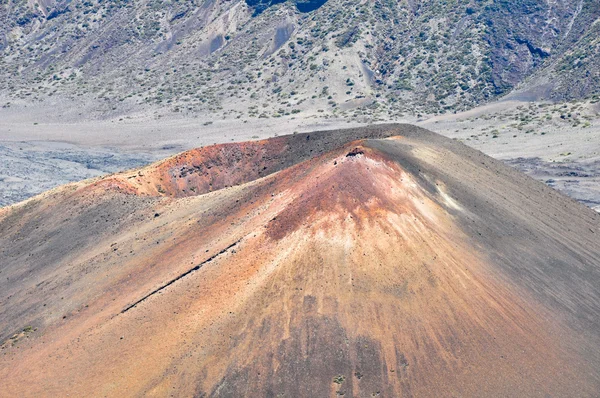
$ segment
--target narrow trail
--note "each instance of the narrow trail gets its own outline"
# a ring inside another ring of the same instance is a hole
[[[240,243],[242,239],[239,240],[228,246],[222,250],[211,257],[192,268],[176,277],[165,284],[154,290],[132,304],[128,306],[119,313],[124,314],[155,294],[163,290],[178,281],[192,273],[198,270],[206,264],[212,261],[218,257],[224,254]]]

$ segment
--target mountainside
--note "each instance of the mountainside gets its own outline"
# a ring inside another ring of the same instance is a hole
[[[210,146],[189,151],[144,168],[64,186],[0,211],[0,396],[295,396],[559,396],[588,397],[600,391],[600,216],[584,206],[465,145],[410,125],[384,125],[376,127],[283,136],[261,141]]]
[[[43,101],[51,107],[69,98],[78,105],[72,116],[97,118],[146,111],[158,114],[212,112],[220,117],[276,117],[295,114],[385,117],[389,119],[405,114],[434,113],[467,109],[509,93],[517,86],[531,97],[557,100],[585,98],[598,94],[598,23],[600,4],[594,0],[561,1],[555,0],[408,1],[276,0],[210,0],[196,1],[154,0],[106,1],[98,0],[3,0],[0,4],[0,89],[7,105]]]

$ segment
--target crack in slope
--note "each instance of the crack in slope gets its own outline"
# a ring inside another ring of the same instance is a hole
[[[156,289],[152,291],[140,299],[136,301],[132,304],[128,306],[119,313],[123,314],[125,313],[150,297],[155,294],[161,291],[190,274],[198,270],[203,266],[208,263],[212,261],[221,255],[224,254],[234,247],[240,243],[242,239],[239,240],[228,246],[222,250],[211,257],[192,268],[173,279]]]

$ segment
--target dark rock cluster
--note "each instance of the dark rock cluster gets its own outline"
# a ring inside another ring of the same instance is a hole
[[[295,5],[300,12],[305,13],[313,11],[319,8],[327,2],[327,0],[292,0]],[[250,7],[254,9],[255,15],[257,15],[261,13],[268,8],[276,4],[285,2],[285,0],[246,0],[246,4]]]

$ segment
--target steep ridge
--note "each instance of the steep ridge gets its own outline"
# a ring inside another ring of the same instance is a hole
[[[363,129],[293,135],[255,143],[209,147],[189,152],[141,170],[63,187],[0,212],[0,335],[3,342],[0,358],[1,395],[166,396],[454,396],[593,396],[600,387],[600,218],[594,212],[486,156],[453,141],[412,126],[392,125]],[[202,170],[198,174],[229,173],[227,179],[177,177],[182,167]]]
[[[600,6],[597,0],[558,1],[542,0],[423,1],[273,0],[200,0],[196,1],[126,0],[9,0],[0,2],[0,102],[1,107],[48,107],[47,118],[61,117],[74,120],[115,118],[142,113],[172,117],[214,115],[214,119],[273,117],[300,114],[327,116],[343,114],[347,117],[377,119],[387,115],[428,114],[466,110],[506,95],[533,76],[548,77],[548,84],[530,94],[534,97],[556,100],[584,99],[598,94],[597,20],[600,16]]]

